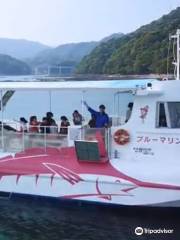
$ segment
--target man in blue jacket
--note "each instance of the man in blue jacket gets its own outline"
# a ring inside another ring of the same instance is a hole
[[[105,113],[105,107],[104,105],[100,105],[99,107],[99,111],[100,112],[96,111],[90,107],[88,105],[84,100],[84,104],[87,108],[90,113],[95,117],[96,121],[96,128],[99,128],[108,127],[109,123],[109,119],[108,114]]]

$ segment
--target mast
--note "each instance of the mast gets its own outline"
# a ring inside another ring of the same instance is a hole
[[[176,72],[176,80],[180,80],[180,29],[177,29],[176,34],[171,36],[171,38],[172,38],[176,39],[177,51],[176,56],[177,54],[176,58],[176,62],[173,62],[174,66],[175,64]]]

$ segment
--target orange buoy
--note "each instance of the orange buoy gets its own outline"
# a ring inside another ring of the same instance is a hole
[[[130,139],[130,135],[129,134],[126,130],[122,129],[118,129],[120,130],[117,130],[114,134],[113,138],[116,143],[120,145],[124,145],[128,143],[129,143]]]

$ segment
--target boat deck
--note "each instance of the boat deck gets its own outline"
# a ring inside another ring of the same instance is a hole
[[[53,175],[57,174],[64,178],[65,178],[71,175],[75,177],[76,173],[84,172],[85,174],[92,173],[97,174],[100,170],[106,171],[107,166],[109,166],[108,161],[108,157],[101,157],[100,161],[98,162],[79,161],[77,158],[75,148],[73,147],[68,147],[66,148],[47,148],[45,153],[43,148],[36,148],[28,149],[22,152],[18,153],[17,152],[14,156],[10,155],[0,159],[0,176],[13,175],[18,175],[16,176],[25,175],[30,175],[49,174]]]

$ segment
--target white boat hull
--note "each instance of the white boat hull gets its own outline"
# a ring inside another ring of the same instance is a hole
[[[9,196],[16,194],[24,194],[30,197],[32,196],[51,197],[65,200],[67,199],[94,202],[97,203],[101,203],[131,206],[149,206],[176,207],[180,207],[180,190],[164,189],[145,187],[141,187],[134,185],[129,182],[123,182],[123,180],[118,180],[112,177],[105,181],[104,176],[93,176],[93,177],[97,179],[96,181],[92,180],[84,180],[72,185],[67,181],[55,175],[52,180],[52,175],[42,175],[44,174],[38,176],[36,175],[23,176],[19,177],[18,175],[6,176],[2,177],[0,183],[0,192],[4,192],[9,193]],[[80,177],[84,179],[92,176],[86,175],[87,176],[81,175]]]

